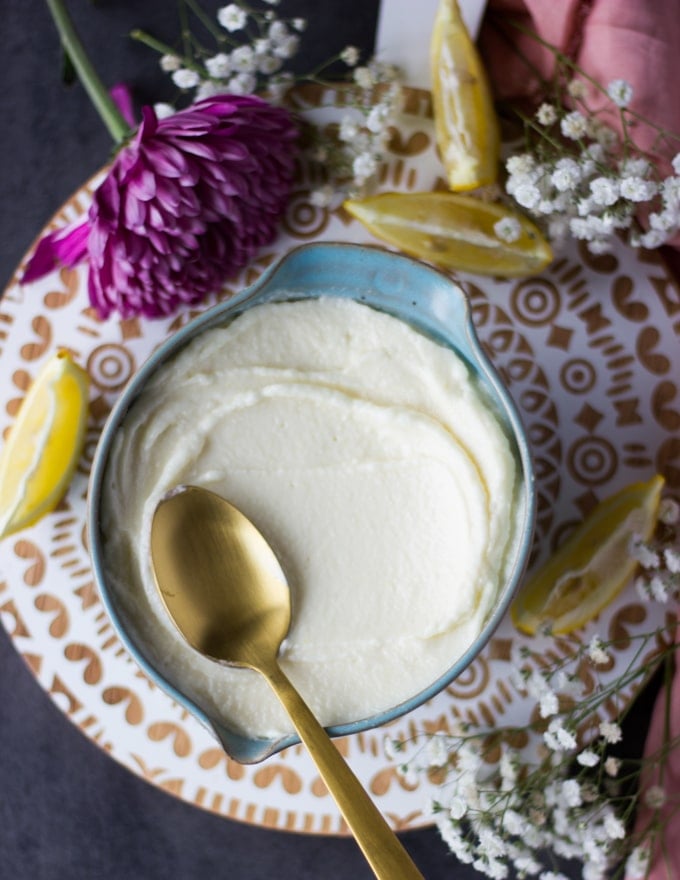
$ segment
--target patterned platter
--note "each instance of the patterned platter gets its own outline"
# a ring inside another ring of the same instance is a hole
[[[98,320],[88,306],[84,270],[58,272],[27,288],[13,280],[0,303],[0,432],[6,432],[33,377],[47,356],[58,347],[70,348],[92,378],[91,412],[85,452],[71,489],[58,510],[31,528],[0,543],[0,614],[8,632],[43,688],[74,724],[118,761],[149,782],[193,804],[231,818],[268,827],[315,833],[345,833],[344,824],[305,751],[298,747],[250,768],[229,761],[206,730],[147,680],[124,650],[107,618],[92,582],[84,526],[88,469],[104,418],[127,380],[156,345],[189,319],[188,313],[171,320]],[[459,276],[470,297],[479,334],[520,408],[535,455],[538,480],[537,560],[602,497],[628,482],[663,472],[672,491],[680,489],[680,341],[680,294],[661,263],[620,246],[614,254],[596,258],[571,247],[540,277],[512,282]],[[457,717],[493,725],[526,725],[532,708],[510,685],[510,650],[520,637],[506,620],[481,655],[455,683],[429,703],[386,728],[344,739],[340,747],[395,829],[426,825],[427,783],[401,780],[382,749],[385,737],[403,740],[422,730],[446,729]],[[440,170],[433,145],[428,94],[412,90],[407,109],[393,136],[390,157],[382,172],[382,189],[431,189]],[[343,214],[311,206],[308,194],[313,183],[304,173],[279,238],[219,296],[252,282],[263,268],[301,242],[313,240],[370,241],[368,233]],[[631,585],[579,638],[646,631],[663,620],[663,610],[643,607]],[[62,224],[87,210],[93,181],[77,192],[49,225]],[[313,92],[299,98],[301,104],[338,119],[337,99]],[[617,652],[608,675],[620,674],[633,652],[630,645]]]

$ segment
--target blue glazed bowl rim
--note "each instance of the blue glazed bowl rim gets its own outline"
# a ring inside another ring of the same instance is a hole
[[[480,343],[471,316],[467,295],[450,277],[427,264],[383,248],[342,242],[317,242],[296,246],[264,271],[254,283],[193,319],[163,342],[136,371],[111,409],[97,444],[89,480],[87,524],[93,573],[100,597],[118,635],[128,652],[151,680],[215,734],[231,757],[243,763],[255,763],[300,741],[295,734],[273,739],[251,739],[221,726],[161,674],[130,635],[108,587],[103,557],[103,539],[99,527],[99,509],[109,455],[117,428],[154,373],[204,330],[223,325],[251,306],[266,302],[312,296],[303,289],[291,289],[291,281],[301,269],[332,267],[339,261],[345,271],[337,289],[319,290],[315,279],[316,296],[347,296],[401,318],[460,354],[494,400],[518,457],[523,480],[522,518],[514,563],[494,607],[477,639],[443,674],[423,690],[398,705],[360,720],[328,727],[330,736],[347,736],[387,724],[427,702],[450,684],[480,653],[504,617],[524,573],[532,545],[535,516],[535,478],[529,446],[517,408]],[[382,297],[374,290],[360,294],[348,281],[352,263],[356,272],[375,286],[382,272],[386,274],[382,284],[396,284],[415,275],[423,286],[394,297],[388,292]],[[437,303],[423,310],[422,293],[430,289],[449,297],[462,316],[455,329],[459,339],[455,341],[436,315]]]

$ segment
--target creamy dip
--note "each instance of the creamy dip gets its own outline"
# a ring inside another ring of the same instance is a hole
[[[500,424],[461,358],[401,321],[355,301],[325,297],[311,300],[255,306],[224,327],[206,331],[161,368],[127,414],[115,440],[103,489],[102,534],[106,536],[105,559],[113,591],[129,626],[154,664],[210,715],[246,734],[271,737],[293,729],[266,682],[255,672],[227,668],[201,657],[184,643],[168,617],[155,588],[150,563],[150,522],[159,499],[176,484],[202,485],[224,496],[250,517],[274,548],[286,573],[292,593],[292,625],[281,656],[281,665],[324,725],[352,722],[399,704],[434,682],[468,648],[483,627],[513,555],[518,477],[516,461]]]

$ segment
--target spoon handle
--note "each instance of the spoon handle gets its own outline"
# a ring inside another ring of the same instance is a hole
[[[423,880],[422,875],[415,866],[410,857],[356,776],[344,760],[326,732],[279,666],[275,664],[272,668],[260,669],[291,718],[301,739],[315,762],[320,774],[378,880]]]

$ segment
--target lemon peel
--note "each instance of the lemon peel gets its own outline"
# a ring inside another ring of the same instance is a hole
[[[523,584],[511,607],[511,618],[516,627],[529,635],[545,629],[555,634],[566,634],[584,625],[593,618],[616,597],[634,574],[638,562],[630,555],[629,542],[634,535],[646,541],[652,536],[657,520],[664,480],[662,476],[657,475],[648,481],[632,483],[598,504],[550,559]]]
[[[433,109],[436,141],[447,175],[449,186],[453,191],[467,191],[496,182],[500,149],[499,127],[490,87],[483,63],[463,20],[456,0],[440,0],[435,18],[430,45],[430,55]]]
[[[83,447],[88,409],[89,379],[87,372],[75,363],[70,352],[61,349],[45,363],[30,387],[4,445],[0,451],[0,539],[30,525],[55,508],[65,493],[71,480]]]
[[[538,273],[550,263],[553,255],[550,247],[538,228],[526,217],[499,203],[488,203],[468,195],[439,191],[426,192],[389,192],[363,198],[346,200],[342,207],[378,238],[417,258],[429,261],[442,268],[492,276],[521,277]],[[511,219],[517,230],[515,240],[509,241],[498,234],[498,224]]]

